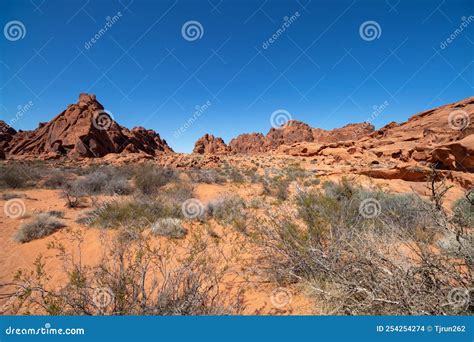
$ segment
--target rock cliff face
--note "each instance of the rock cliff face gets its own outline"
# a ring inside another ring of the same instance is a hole
[[[75,104],[71,105],[48,123],[42,123],[36,130],[15,134],[5,149],[10,155],[30,155],[55,157],[66,156],[72,158],[83,157],[102,157],[109,153],[120,153],[124,151],[132,153],[141,152],[151,155],[162,153],[173,152],[167,144],[156,132],[139,127],[129,130],[119,125],[96,99],[95,95],[89,94],[80,94],[79,101]]]
[[[218,137],[214,137],[213,135],[206,134],[198,140],[195,144],[193,151],[193,153],[200,154],[215,154],[213,155],[227,154],[230,152],[230,148],[224,143],[223,139]]]
[[[322,129],[310,127],[308,124],[295,120],[291,120],[279,128],[271,128],[267,134],[256,133],[242,134],[230,141],[229,146],[229,152],[235,154],[252,154],[265,152],[276,151],[280,146],[306,142],[328,143],[358,139],[369,135],[374,131],[374,127],[368,123],[356,124],[351,124],[344,127],[328,131]],[[207,150],[202,153],[212,153]],[[202,137],[198,142],[201,144]]]
[[[324,163],[343,163],[351,166],[355,169],[361,170],[368,166],[382,168],[384,164],[397,168],[397,172],[407,177],[413,176],[418,172],[415,166],[426,166],[434,163],[439,169],[471,173],[474,172],[474,96],[461,101],[436,108],[415,115],[405,122],[398,124],[393,122],[376,131],[354,140],[342,141],[335,143],[312,143],[304,142],[282,146],[278,151],[285,154],[307,157],[321,157]],[[386,173],[378,170],[369,172],[372,176],[379,175],[383,178]]]
[[[247,134],[242,134],[235,138],[230,141],[229,145],[233,153],[245,154],[265,152],[265,136],[260,133],[251,133]]]

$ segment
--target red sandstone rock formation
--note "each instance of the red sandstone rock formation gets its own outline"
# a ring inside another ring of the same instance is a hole
[[[218,137],[214,137],[213,135],[206,134],[198,140],[195,144],[193,151],[193,153],[200,154],[211,154],[218,155],[227,154],[230,152],[230,148],[224,143],[223,139]]]
[[[156,132],[139,127],[129,130],[119,125],[96,99],[95,95],[89,94],[80,94],[78,103],[71,105],[49,122],[42,124],[35,130],[16,134],[8,145],[7,152],[13,155],[24,155],[47,156],[51,159],[52,155],[67,156],[71,158],[84,157],[102,157],[109,153],[120,153],[124,151],[132,153],[141,151],[147,154],[154,155],[165,152],[173,152],[167,144]]]

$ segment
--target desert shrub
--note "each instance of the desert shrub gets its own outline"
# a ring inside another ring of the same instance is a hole
[[[133,178],[135,183],[135,187],[143,194],[148,195],[156,194],[161,187],[169,183],[178,180],[176,172],[170,169],[165,169],[156,167],[152,165],[146,165],[136,170],[135,174]]]
[[[32,221],[22,224],[17,232],[15,237],[16,241],[24,243],[47,236],[52,234],[58,230],[66,226],[63,222],[59,220],[55,217],[47,213],[41,213],[32,220]]]
[[[62,188],[62,198],[64,198],[66,202],[66,206],[69,208],[77,208],[81,203],[83,198],[86,194],[84,191],[82,187],[77,186],[77,183],[73,182],[67,182]]]
[[[132,191],[125,174],[122,174],[119,169],[108,167],[104,167],[78,177],[74,180],[66,182],[62,189],[62,194],[66,201],[66,206],[72,208],[78,207],[81,203],[84,197],[102,194],[111,195],[127,195]]]
[[[237,196],[224,196],[208,203],[205,210],[207,215],[226,225],[228,225],[232,227],[238,231],[245,233],[247,230],[247,218],[245,201],[241,198]]]
[[[35,173],[29,165],[25,164],[13,164],[11,165],[1,166],[0,171],[0,187],[5,188],[24,188],[32,185],[37,178]]]
[[[152,234],[177,239],[183,238],[187,233],[187,229],[183,227],[181,219],[175,218],[160,218],[154,222],[151,228]]]
[[[131,189],[125,176],[116,171],[118,169],[108,168],[102,168],[91,173],[78,177],[74,182],[73,186],[79,189],[82,189],[82,192],[89,195],[106,194],[110,195],[115,194],[125,195],[129,193]]]
[[[278,215],[270,215],[257,226],[259,236],[258,240],[266,257],[263,264],[271,279],[283,284],[298,282],[308,288],[328,314],[446,314],[467,313],[469,306],[456,306],[449,303],[451,292],[457,288],[468,291],[473,280],[470,272],[459,272],[463,269],[469,269],[473,260],[466,257],[469,253],[465,245],[459,243],[452,232],[447,233],[448,226],[441,226],[443,214],[438,212],[435,204],[426,202],[413,195],[392,195],[377,191],[368,191],[344,181],[340,183],[325,183],[322,191],[301,191],[296,197],[297,212],[282,212]],[[458,251],[459,258],[453,259],[452,255],[436,249],[434,243],[439,236],[452,236],[451,243]],[[369,203],[371,207],[364,207],[363,203]]]
[[[334,234],[338,234],[340,230],[348,226],[364,229],[369,228],[382,236],[395,231],[399,234],[403,234],[407,238],[425,229],[437,229],[442,215],[429,203],[412,194],[396,195],[385,193],[381,191],[369,191],[357,186],[352,186],[349,181],[344,179],[339,183],[327,182],[323,184],[323,190],[299,191],[295,199],[299,217],[303,220],[308,228],[314,231],[318,231],[320,235],[330,230]]]
[[[228,180],[234,183],[240,183],[240,184],[245,182],[245,177],[240,170],[228,164],[226,164],[220,171],[223,176]]]
[[[58,218],[64,218],[65,214],[65,212],[64,211],[52,210],[53,211],[49,211],[46,213],[50,216]]]
[[[51,244],[57,250],[59,260],[62,264],[66,281],[60,284],[51,282],[44,259],[40,257],[35,261],[34,272],[19,271],[13,283],[8,286],[14,287],[14,291],[0,297],[9,299],[12,304],[7,310],[14,314],[29,312],[37,312],[50,315],[210,315],[239,314],[243,308],[240,296],[231,298],[219,288],[227,268],[219,266],[223,263],[211,258],[204,249],[190,248],[183,261],[175,259],[169,250],[150,246],[144,238],[126,241],[119,239],[111,241],[101,241],[103,252],[99,262],[94,266],[83,265],[80,258],[75,258],[61,244]],[[77,245],[80,251],[83,239],[78,237]]]
[[[281,170],[282,174],[284,174],[289,181],[294,181],[300,178],[304,178],[308,177],[312,174],[311,173],[305,170],[298,165],[289,165]]]
[[[175,218],[182,218],[181,206],[174,205],[160,201],[143,198],[136,198],[136,199],[125,201],[116,201],[109,203],[99,210],[91,211],[91,224],[104,228],[117,228],[121,227],[144,228],[150,227],[158,218],[164,218],[168,217]]]
[[[250,201],[248,201],[248,205],[246,205],[250,208],[257,209],[262,208],[266,205],[265,204],[261,198],[259,198],[255,197],[255,198],[250,199]]]
[[[219,184],[225,183],[226,179],[226,178],[219,173],[214,169],[208,169],[204,170],[199,169],[188,172],[188,174],[192,182],[196,183]]]
[[[466,193],[465,197],[459,199],[454,203],[453,210],[453,218],[456,223],[463,227],[474,227],[474,192],[472,189],[470,192]]]
[[[290,180],[277,177],[274,181],[274,185],[276,190],[276,194],[275,195],[278,200],[283,201],[287,200],[289,196],[289,191],[288,189],[290,184]]]
[[[309,178],[311,179],[306,179],[303,184],[307,187],[317,185],[321,184],[320,183],[320,179],[318,178]]]
[[[14,193],[2,193],[0,198],[3,200],[8,200],[16,198],[20,198],[24,196],[22,194]]]
[[[193,189],[191,185],[185,182],[179,182],[177,183],[171,183],[161,189],[159,196],[158,194],[158,199],[173,205],[179,206],[185,201],[193,197]]]
[[[469,231],[464,234],[457,234],[452,232],[448,232],[438,241],[437,245],[442,248],[445,253],[450,256],[457,259],[461,258],[461,259],[465,260],[467,265],[474,265],[474,233],[471,231]]]
[[[68,179],[64,173],[56,171],[54,171],[46,177],[43,183],[43,184],[46,188],[55,189],[59,189],[63,187],[64,187],[68,180]]]
[[[274,168],[265,168],[263,177],[261,175],[260,181],[263,186],[264,194],[276,197],[278,200],[283,201],[287,200],[289,197],[289,186],[294,179],[286,174],[283,170]],[[254,179],[258,181],[258,178]]]

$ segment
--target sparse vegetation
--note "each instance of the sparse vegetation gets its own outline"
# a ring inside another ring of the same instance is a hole
[[[24,243],[47,236],[52,234],[58,230],[66,226],[63,222],[59,220],[54,216],[49,213],[42,213],[35,217],[34,217],[32,221],[22,224],[19,228],[15,237],[16,241]]]
[[[459,199],[455,202],[453,207],[454,221],[462,227],[470,228],[474,227],[474,190],[470,190],[472,191],[466,192],[465,197]]]
[[[100,211],[93,212],[92,220],[91,224],[104,228],[135,228],[139,229],[148,228],[159,218],[179,218],[182,216],[181,207],[160,201],[147,198],[136,198],[132,200],[122,201],[115,201],[108,204]]]
[[[49,276],[46,271],[44,258],[38,257],[35,263],[34,273],[20,271],[12,284],[7,284],[15,289],[14,293],[8,296],[15,313],[35,311],[51,315],[209,315],[238,314],[243,309],[239,296],[229,299],[219,288],[219,284],[225,273],[203,250],[193,247],[183,261],[177,261],[168,250],[152,247],[143,239],[125,241],[118,239],[110,243],[103,241],[105,250],[97,266],[86,266],[81,263],[81,258],[74,258],[66,252],[62,245],[54,243],[49,246],[57,250],[64,266],[67,281],[59,286],[52,286],[49,282]],[[77,238],[79,249],[83,242],[82,237]]]
[[[225,196],[213,201],[209,202],[206,208],[206,212],[209,217],[211,217],[224,224],[232,227],[236,230],[243,233],[247,233],[247,216],[245,203],[240,197],[236,196]]]
[[[150,195],[158,193],[158,190],[165,185],[177,179],[177,175],[175,171],[170,169],[165,169],[153,166],[154,165],[146,165],[136,170],[134,177],[133,177],[136,189],[145,195]]]
[[[297,282],[305,286],[316,297],[327,314],[442,314],[467,313],[468,306],[458,307],[447,305],[448,295],[453,288],[468,289],[473,280],[470,272],[459,272],[459,269],[470,269],[470,258],[456,259],[443,252],[434,251],[433,244],[438,235],[446,234],[446,227],[441,227],[436,203],[427,203],[413,195],[389,195],[379,191],[369,191],[353,186],[346,180],[339,184],[327,183],[322,191],[302,192],[295,198],[298,209],[297,215],[285,212],[278,216],[271,216],[259,225],[260,242],[267,257],[266,269],[275,281],[284,284]],[[360,203],[370,203],[373,207],[362,208]],[[368,198],[372,202],[362,202]],[[462,256],[469,253],[457,253]],[[466,248],[458,244],[458,248]]]
[[[5,188],[11,188],[16,189],[25,188],[31,185],[32,181],[35,180],[37,175],[33,168],[26,164],[13,164],[9,165],[4,165],[0,166],[0,187]]]
[[[37,273],[21,271],[10,286],[16,286],[14,313],[39,312],[50,314],[219,314],[240,312],[239,298],[223,299],[219,291],[223,275],[203,252],[209,248],[208,241],[214,246],[228,247],[229,240],[248,244],[258,261],[257,273],[267,275],[269,281],[279,286],[297,285],[318,302],[318,308],[325,314],[440,314],[471,314],[472,306],[449,306],[449,296],[454,287],[468,291],[472,283],[474,206],[474,192],[469,192],[453,204],[452,213],[444,211],[444,196],[450,189],[434,167],[427,183],[429,199],[425,200],[415,194],[391,194],[377,187],[363,188],[352,179],[344,178],[339,182],[320,183],[320,179],[289,160],[285,167],[275,168],[265,162],[264,174],[255,168],[238,168],[228,163],[221,169],[173,171],[148,164],[137,167],[108,167],[93,166],[82,169],[68,168],[60,172],[48,170],[41,178],[36,171],[28,180],[0,178],[0,188],[27,188],[40,179],[40,186],[56,189],[60,188],[69,208],[85,207],[77,222],[92,228],[116,229],[116,232],[100,231],[114,237],[113,246],[108,246],[98,266],[85,266],[75,261],[57,241],[51,243],[67,265],[67,281],[59,287],[49,287],[43,258],[39,258],[34,265]],[[23,243],[48,236],[66,226],[65,220],[72,219],[69,211],[51,210],[40,214],[20,226],[14,239]],[[212,199],[197,220],[185,220],[182,210],[183,202],[201,195],[193,192],[199,183],[222,184],[211,188],[233,193]],[[104,288],[112,293],[110,305],[105,306],[93,302],[97,292]],[[2,200],[25,196],[25,202],[33,199],[19,191],[6,192],[1,193]],[[176,256],[169,250],[152,247],[157,243],[167,243],[180,249]],[[80,233],[70,231],[67,239],[75,239]],[[254,194],[246,188],[250,183],[259,191]],[[147,286],[141,286],[145,276]],[[228,226],[240,234],[229,231]]]
[[[187,229],[183,227],[181,219],[173,218],[160,218],[152,225],[151,230],[153,234],[166,237],[179,239],[184,237],[187,233]]]

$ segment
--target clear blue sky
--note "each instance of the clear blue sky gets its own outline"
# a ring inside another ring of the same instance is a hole
[[[17,129],[35,129],[39,121],[48,121],[71,103],[75,103],[80,92],[92,92],[119,123],[130,128],[139,125],[155,129],[178,152],[189,152],[198,138],[207,132],[223,137],[226,142],[242,132],[268,132],[272,111],[283,109],[291,113],[291,117],[325,129],[368,120],[373,115],[374,107],[387,103],[386,108],[371,121],[377,128],[391,121],[403,121],[414,113],[473,95],[474,18],[459,32],[462,22],[474,14],[472,0],[441,1],[393,0],[388,1],[286,0],[251,1],[219,0],[186,1],[116,0],[86,1],[0,0],[0,29],[15,19],[24,25],[26,33],[23,38],[11,42],[4,33],[0,38],[0,118],[8,122],[17,115],[18,108],[31,102],[32,106],[14,122]],[[190,42],[182,36],[182,25],[191,20],[198,21],[204,30],[201,38]],[[192,116],[196,106],[208,102],[212,104],[178,139],[172,135]],[[380,35],[370,41],[362,39],[359,28],[365,21],[375,21],[380,27]],[[88,50],[84,45],[106,25],[108,15],[112,17],[120,12],[120,16]],[[299,15],[281,34],[276,33],[283,23],[298,11]],[[278,37],[264,50],[263,45],[274,33]],[[452,33],[455,40],[440,48]]]

